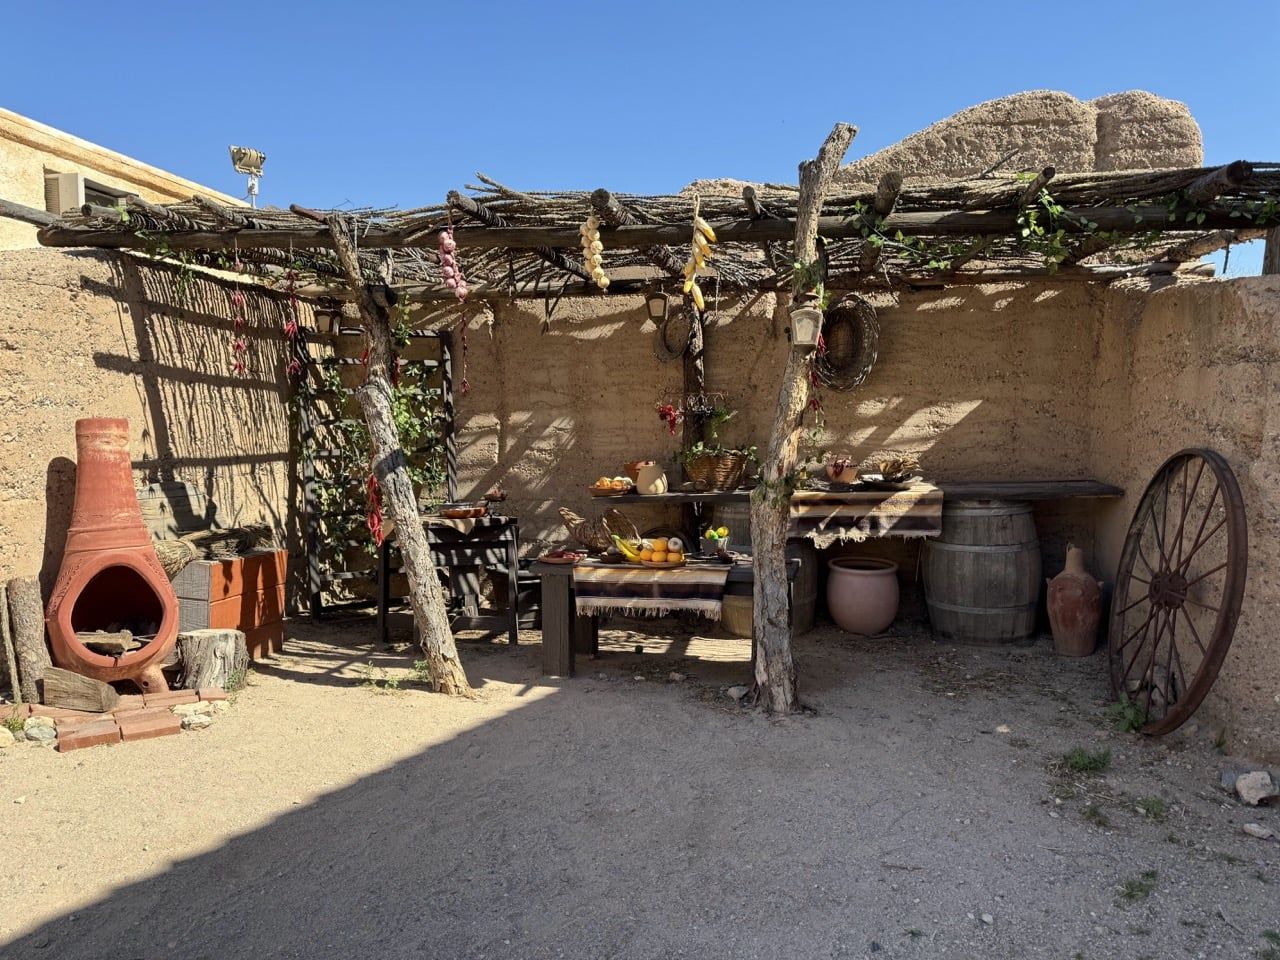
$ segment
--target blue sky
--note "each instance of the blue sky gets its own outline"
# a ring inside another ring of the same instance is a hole
[[[56,43],[9,44],[0,65],[0,105],[227,192],[242,194],[244,181],[229,168],[227,144],[256,146],[268,155],[261,200],[275,204],[413,206],[440,200],[479,170],[517,187],[669,192],[702,175],[794,181],[797,161],[812,153],[837,119],[861,128],[848,158],[871,152],[968,105],[1023,90],[1051,87],[1085,98],[1140,87],[1187,103],[1204,131],[1207,161],[1280,160],[1280,92],[1267,50],[1280,32],[1280,3],[1261,0],[1242,18],[1216,18],[1200,3],[1074,2],[1067,7],[1030,2],[807,3],[717,2],[412,3],[364,2],[65,2],[7,3],[2,18],[11,37],[57,37]],[[1232,274],[1252,258],[1233,255]]]

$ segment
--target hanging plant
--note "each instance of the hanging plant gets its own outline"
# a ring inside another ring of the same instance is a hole
[[[285,289],[288,298],[286,319],[282,329],[288,344],[290,358],[286,366],[286,374],[291,378],[299,376],[303,370],[298,355],[297,342],[300,330],[298,321],[299,301],[297,293],[298,275],[295,269],[291,268],[285,272]]]
[[[241,290],[235,289],[231,295],[233,319],[233,373],[237,375],[244,375],[247,371],[247,359],[248,341],[244,334],[246,297]]]

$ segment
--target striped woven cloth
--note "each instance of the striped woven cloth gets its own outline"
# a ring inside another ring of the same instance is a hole
[[[901,490],[858,489],[847,491],[808,490],[795,492],[792,497],[790,536],[810,538],[820,549],[844,541],[860,541],[874,537],[928,537],[941,535],[943,498],[942,491],[930,483],[916,482]]]
[[[631,566],[581,564],[574,567],[573,575],[577,614],[592,615],[609,612],[658,616],[681,610],[693,611],[715,621],[720,619],[729,566],[720,564],[691,564],[683,567],[662,569]]]

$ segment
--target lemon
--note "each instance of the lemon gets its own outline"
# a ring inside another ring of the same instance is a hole
[[[729,536],[729,529],[724,526],[720,526],[716,531],[717,536],[720,538],[725,538]]]

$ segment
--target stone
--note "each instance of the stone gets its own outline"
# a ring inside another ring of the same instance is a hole
[[[173,705],[170,709],[173,714],[181,717],[185,717],[201,715],[206,716],[211,716],[214,708],[212,702],[206,701],[198,701],[200,702],[186,703]]]
[[[23,724],[23,728],[24,732],[30,733],[32,730],[46,728],[50,730],[55,730],[56,726],[55,718],[48,716],[31,716],[26,719]]]
[[[0,726],[0,749],[12,746],[17,742],[13,732],[6,727]]]
[[[231,709],[231,703],[226,700],[218,700],[210,702],[214,714],[225,713]]]
[[[1250,822],[1243,825],[1243,831],[1250,836],[1263,840],[1275,838],[1277,835],[1275,831],[1260,824]]]
[[[672,682],[681,682],[686,679],[686,675],[677,671],[671,671],[668,675],[668,680]]]
[[[983,924],[988,925],[994,925],[994,918],[991,914],[987,913],[983,913],[981,916],[981,920]]]
[[[726,694],[735,701],[739,701],[746,697],[749,692],[749,688],[744,685],[736,685],[730,687],[726,690]]]
[[[206,714],[189,714],[181,718],[181,727],[185,730],[191,730],[202,729],[211,726],[213,722],[213,718]]]
[[[51,742],[57,739],[57,732],[52,718],[44,717],[31,717],[24,723],[24,732],[26,740],[43,743]]]
[[[1240,799],[1251,806],[1256,806],[1273,797],[1280,796],[1280,785],[1276,785],[1268,771],[1263,770],[1256,770],[1241,775],[1236,779],[1235,790]]]

